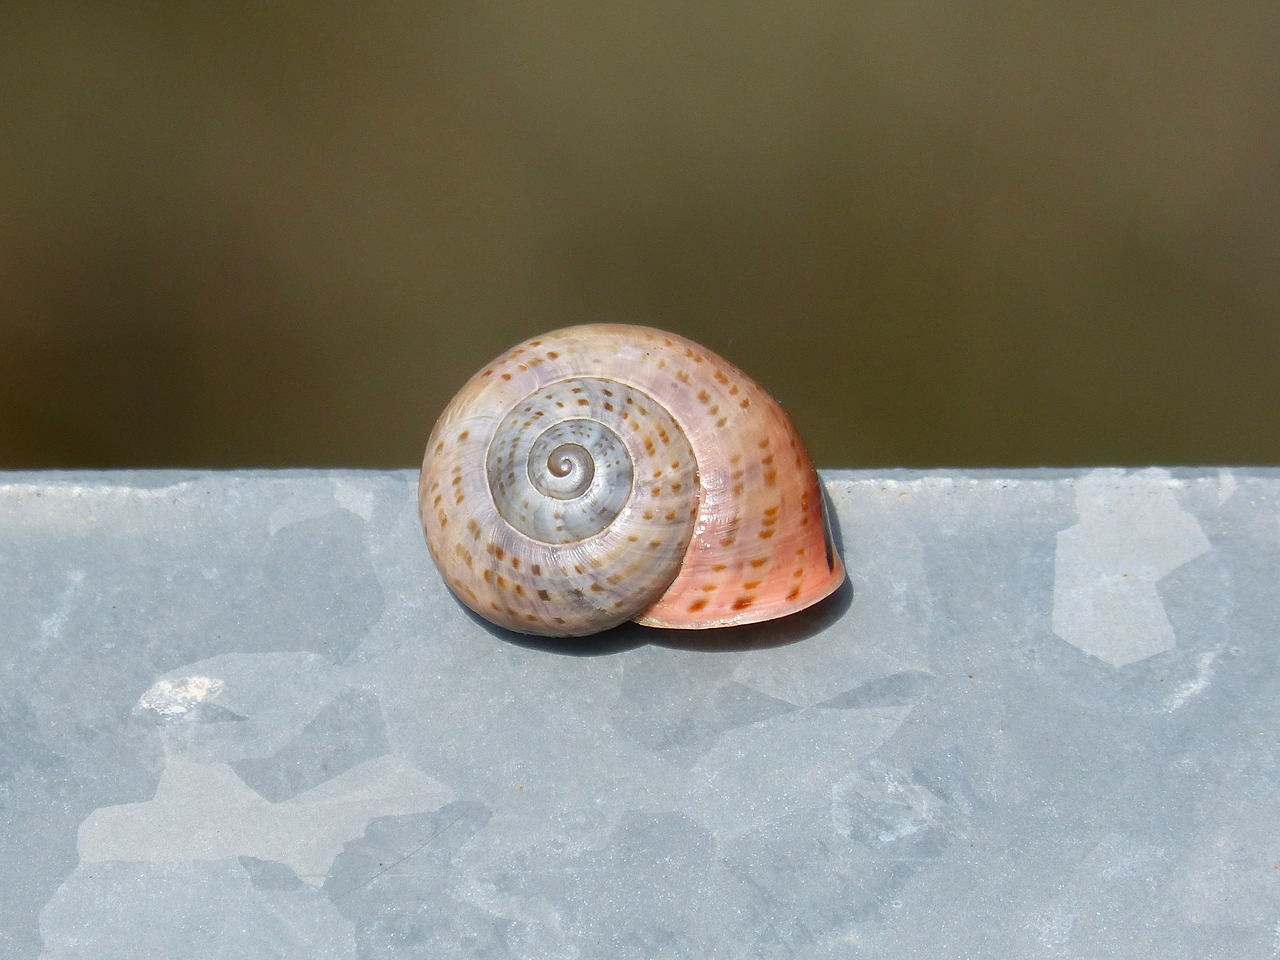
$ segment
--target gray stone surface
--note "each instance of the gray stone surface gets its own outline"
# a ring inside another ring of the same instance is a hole
[[[821,608],[776,624],[710,633],[665,633],[631,626],[595,639],[547,643],[505,635],[473,619],[440,585],[417,526],[413,472],[0,474],[0,956],[7,958],[265,958],[992,957],[1277,958],[1280,942],[1280,472],[1224,470],[826,474],[851,584]]]

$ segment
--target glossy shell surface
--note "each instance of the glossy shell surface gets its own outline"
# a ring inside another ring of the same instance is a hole
[[[623,325],[586,325],[556,331],[515,346],[474,376],[448,405],[429,439],[419,485],[419,509],[429,548],[450,589],[479,615],[510,630],[545,635],[594,634],[626,620],[668,628],[720,627],[771,619],[798,611],[832,594],[845,575],[829,537],[818,476],[790,421],[766,391],[736,367],[690,340],[654,329]]]

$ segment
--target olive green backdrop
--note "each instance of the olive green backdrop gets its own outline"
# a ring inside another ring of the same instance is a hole
[[[4,7],[0,33],[0,466],[415,465],[435,416],[466,377],[512,343],[558,325],[604,320],[655,324],[696,338],[759,378],[793,415],[820,466],[1280,462],[1280,7],[1273,3],[1039,4],[953,0],[846,2],[357,4],[310,2],[158,4]]]

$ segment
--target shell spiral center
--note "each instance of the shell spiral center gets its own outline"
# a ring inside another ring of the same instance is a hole
[[[495,504],[505,520],[526,536],[545,543],[562,544],[586,539],[602,532],[622,513],[634,488],[634,461],[614,426],[597,418],[604,388],[601,381],[581,379],[553,384],[514,407],[500,423],[488,451],[486,469]]]

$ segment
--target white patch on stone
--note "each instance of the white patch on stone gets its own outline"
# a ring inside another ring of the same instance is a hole
[[[374,490],[367,484],[345,479],[337,479],[334,484],[334,497],[336,504],[368,522],[372,519],[375,497]]]
[[[68,582],[59,596],[57,608],[41,621],[41,631],[44,642],[61,639],[67,619],[70,614],[75,597],[84,581],[85,575],[82,570],[72,570],[68,575]]]
[[[183,678],[159,680],[141,696],[138,702],[140,708],[153,711],[164,716],[174,716],[186,713],[189,709],[206,700],[215,697],[225,689],[225,683],[221,679],[204,676],[188,676]]]
[[[271,511],[267,520],[269,534],[274,537],[281,530],[299,523],[331,515],[337,510],[344,510],[354,514],[367,522],[371,519],[374,499],[372,493],[366,494],[350,482],[339,481],[332,490],[332,498],[322,495],[304,498],[294,498]]]
[[[1238,486],[1237,482],[1232,471],[1227,468],[1223,468],[1218,471],[1218,502],[1220,506],[1227,501],[1235,492]]]
[[[228,765],[195,763],[170,757],[151,801],[104,807],[91,812],[79,827],[78,852],[82,862],[128,861],[149,862],[214,861],[246,855],[287,864],[304,882],[322,886],[331,864],[347,843],[362,835],[371,819],[435,811],[454,798],[451,790],[433,778],[388,754],[361,764],[290,800],[273,804],[248,787]]]
[[[1130,474],[1116,468],[1093,471],[1076,482],[1076,507],[1080,522],[1057,535],[1052,623],[1054,632],[1065,641],[1113,666],[1123,666],[1173,648],[1176,639],[1157,590],[1160,579],[1210,549],[1210,545],[1195,517],[1180,507],[1172,491],[1180,485],[1165,470],[1153,469]]]
[[[1216,667],[1216,662],[1222,651],[1222,647],[1202,653],[1198,658],[1196,674],[1193,678],[1179,685],[1168,698],[1165,709],[1170,713],[1182,707],[1193,697],[1204,691],[1212,680]]]
[[[831,789],[831,820],[835,832],[842,837],[868,844],[892,845],[922,831],[947,826],[948,812],[941,800],[923,786],[914,782],[902,771],[892,769],[877,761],[870,761],[865,766],[835,782]]]

